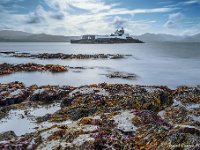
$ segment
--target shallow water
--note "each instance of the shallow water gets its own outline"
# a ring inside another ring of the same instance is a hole
[[[55,43],[0,43],[0,51],[14,51],[36,53],[44,53],[46,52],[50,53],[87,54],[96,54],[100,53],[109,54],[132,54],[133,56],[126,59],[110,60],[63,60],[55,59],[47,60],[24,58],[17,58],[0,56],[0,63],[24,63],[31,62],[43,64],[58,64],[71,66],[96,67],[93,69],[87,69],[80,72],[69,71],[69,72],[55,74],[43,72],[44,73],[37,72],[29,73],[25,72],[17,73],[0,77],[0,83],[6,83],[14,81],[19,81],[23,82],[27,85],[37,84],[40,85],[52,84],[57,85],[67,85],[78,86],[87,84],[107,82],[110,83],[125,83],[134,84],[157,85],[166,85],[172,88],[182,85],[194,86],[200,84],[200,43],[156,43],[134,44],[89,44],[91,45],[85,44]],[[103,75],[101,75],[112,71],[122,71],[130,73],[134,73],[139,77],[135,80],[115,79],[110,79]]]
[[[6,118],[1,119],[0,122],[0,134],[1,132],[10,131],[14,131],[17,136],[24,135],[25,133],[29,133],[34,131],[38,128],[50,127],[54,124],[46,122],[39,124],[36,123],[36,117],[40,117],[45,115],[48,114],[52,114],[59,110],[60,108],[60,104],[58,103],[53,105],[47,106],[41,106],[37,108],[32,108],[26,109],[29,111],[29,115],[26,116],[25,114],[25,110],[18,109],[16,110],[11,110]]]

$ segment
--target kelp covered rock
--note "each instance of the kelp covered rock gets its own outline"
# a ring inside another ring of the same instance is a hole
[[[11,140],[17,138],[16,134],[12,131],[8,131],[6,132],[0,133],[0,141]]]
[[[54,89],[42,88],[43,89],[38,89],[34,91],[32,95],[30,96],[30,100],[33,101],[37,101],[50,102],[54,100],[57,100],[61,98],[62,96],[59,91]]]
[[[25,100],[29,95],[29,91],[26,90],[24,85],[22,84],[24,83],[16,82],[12,82],[14,83],[4,84],[0,84],[0,106],[5,106],[14,104],[19,103]]]
[[[47,102],[51,102],[62,99],[62,98],[67,96],[74,88],[73,87],[65,86],[61,87],[57,86],[43,86],[39,87],[35,85],[29,87],[25,87],[25,86],[23,83],[19,82],[11,82],[13,83],[4,84],[0,84],[0,106],[7,106],[20,103],[26,101],[31,101],[35,102],[39,101],[47,103]]]
[[[122,59],[128,56],[132,56],[131,55],[115,54],[72,54],[56,53],[51,53],[53,54],[47,53],[35,54],[27,53],[11,52],[0,52],[0,54],[2,54],[12,57],[17,57],[32,58],[49,59]]]
[[[53,113],[36,118],[38,126],[34,132],[22,136],[5,139],[0,145],[1,149],[17,148],[26,149],[116,149],[133,149],[158,150],[162,149],[171,150],[182,149],[186,150],[190,149],[194,150],[199,149],[200,141],[200,119],[199,100],[200,92],[199,87],[189,88],[191,87],[180,87],[175,90],[171,90],[163,86],[146,86],[119,84],[105,84],[107,83],[89,85],[75,88],[65,86],[61,87],[57,86],[34,86],[26,87],[21,83],[16,82],[11,84],[0,84],[1,94],[5,98],[13,91],[20,89],[24,90],[30,94],[25,100],[36,104],[42,102],[44,106],[49,102],[53,103],[55,99],[60,99],[61,107]],[[24,117],[33,117],[29,113]],[[1,110],[6,113],[6,110]],[[48,124],[45,128],[45,123]],[[17,105],[23,105],[21,103]]]
[[[157,111],[167,106],[171,103],[172,103],[172,94],[170,90],[166,88],[162,87],[163,88],[157,87],[144,87],[138,86],[122,85],[118,84],[114,85],[105,84],[101,84],[97,85],[92,85],[86,88],[85,86],[83,91],[82,90],[70,93],[70,97],[65,98],[60,106],[64,107],[60,113],[64,115],[69,115],[67,116],[72,117],[72,115],[70,114],[76,115],[77,112],[77,114],[81,114],[83,115],[80,116],[86,117],[88,113],[85,112],[87,111],[79,111],[81,110],[85,110],[85,108],[92,112],[94,112],[89,109],[94,109],[95,107],[97,113],[104,112],[104,113],[126,109],[136,109],[140,110],[140,109]],[[100,89],[105,92],[99,92],[99,90],[94,90],[95,87],[101,88]],[[92,93],[91,92],[88,88],[94,89]],[[78,119],[80,117],[74,117]],[[84,115],[82,113],[86,114]]]
[[[3,63],[5,64],[0,64],[0,75],[11,74],[17,72],[28,71],[26,72],[39,71],[45,71],[54,72],[52,73],[57,72],[61,72],[68,71],[66,67],[65,66],[49,64],[48,65],[44,65],[32,63],[22,64],[16,64],[18,65]]]

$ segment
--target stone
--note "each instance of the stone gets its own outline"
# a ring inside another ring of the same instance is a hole
[[[0,133],[0,141],[4,141],[14,139],[17,137],[15,133],[12,131],[5,131],[7,132]]]

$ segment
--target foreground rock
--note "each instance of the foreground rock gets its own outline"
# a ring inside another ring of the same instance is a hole
[[[16,64],[18,65],[3,63],[5,64],[0,64],[0,75],[11,74],[16,72],[29,71],[27,72],[38,71],[47,71],[55,73],[57,72],[61,72],[68,71],[66,67],[65,66],[49,64],[48,65],[44,65],[32,63],[22,64]]]
[[[6,132],[0,133],[0,141],[11,140],[17,138],[16,134],[12,131],[8,131]]]
[[[42,102],[47,103],[44,99],[52,103],[56,99],[60,99],[61,105],[60,109],[52,114],[44,114],[44,116],[38,118],[38,129],[34,132],[17,137],[13,136],[12,140],[6,137],[0,144],[0,149],[143,149],[147,150],[158,149],[164,149],[168,150],[173,149],[190,149],[195,150],[200,148],[200,114],[199,110],[200,102],[200,87],[180,87],[175,90],[171,90],[164,86],[147,86],[115,84],[108,84],[104,83],[85,86],[75,88],[71,87],[46,86],[40,87],[34,86],[28,87],[24,87],[22,83],[15,83],[5,84],[0,86],[2,90],[7,91],[6,89],[24,89],[29,92],[29,97],[26,101],[37,103]],[[40,128],[39,123],[49,123],[51,126]],[[6,107],[16,106],[15,104]],[[23,108],[22,103],[19,105]]]
[[[34,54],[29,53],[25,53],[13,52],[14,51],[10,52],[6,51],[7,52],[0,52],[0,54],[1,54],[12,57],[16,57],[31,58],[48,59],[122,59],[128,56],[132,56],[131,55],[115,54],[72,54],[56,53],[52,54],[48,53]]]
[[[11,82],[13,83],[5,84],[0,84],[0,107],[3,106],[7,106],[20,103],[27,101],[32,101],[48,103],[54,102],[54,101],[62,99],[62,98],[67,96],[71,90],[72,91],[74,89],[73,87],[65,86],[61,87],[57,86],[39,86],[41,87],[34,85],[29,87],[25,87],[23,83],[19,82]],[[4,108],[3,107],[0,109],[0,110]]]

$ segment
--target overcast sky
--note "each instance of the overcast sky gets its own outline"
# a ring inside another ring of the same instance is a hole
[[[123,26],[128,33],[136,35],[147,33],[163,33],[183,35],[192,35],[200,32],[200,0],[0,0],[0,30],[8,29],[11,30],[24,31],[34,33],[43,33],[65,35],[99,34],[109,34],[118,28]]]

